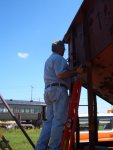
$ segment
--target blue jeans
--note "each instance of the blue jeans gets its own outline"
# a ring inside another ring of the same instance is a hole
[[[67,90],[63,87],[50,87],[46,89],[44,95],[45,103],[46,101],[47,107],[46,114],[47,120],[43,122],[43,125],[41,133],[38,141],[37,141],[35,150],[46,150],[49,145],[49,150],[60,150],[60,145],[62,137],[63,130],[65,122],[67,117],[69,104],[69,100]]]

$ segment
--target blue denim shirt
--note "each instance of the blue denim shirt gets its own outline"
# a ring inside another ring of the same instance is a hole
[[[66,60],[65,61],[64,57],[56,53],[52,53],[50,57],[49,57],[45,63],[44,73],[44,77],[45,87],[50,84],[53,83],[61,83],[65,84],[69,89],[70,85],[70,79],[65,79],[61,80],[63,79],[58,79],[57,76],[59,74],[69,70],[69,67]]]

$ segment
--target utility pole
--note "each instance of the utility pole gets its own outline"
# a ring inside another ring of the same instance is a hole
[[[33,88],[35,87],[31,86],[31,101],[33,101]]]

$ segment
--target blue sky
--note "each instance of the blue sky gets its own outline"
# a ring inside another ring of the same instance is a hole
[[[47,58],[51,53],[51,43],[58,39],[62,39],[65,34],[71,23],[83,0],[52,0],[1,0],[0,3],[0,49],[1,53],[0,58],[0,68],[1,72],[0,79],[0,92],[5,99],[20,99],[27,100],[31,99],[31,89],[32,91],[32,96],[33,100],[43,100],[43,94],[44,86],[43,75],[44,63]],[[84,95],[83,94],[83,99],[86,99]]]

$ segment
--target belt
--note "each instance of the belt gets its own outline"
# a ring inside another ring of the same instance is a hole
[[[66,85],[62,83],[53,83],[46,86],[46,88],[48,88],[52,86],[57,86],[66,87],[64,88],[68,89]]]

